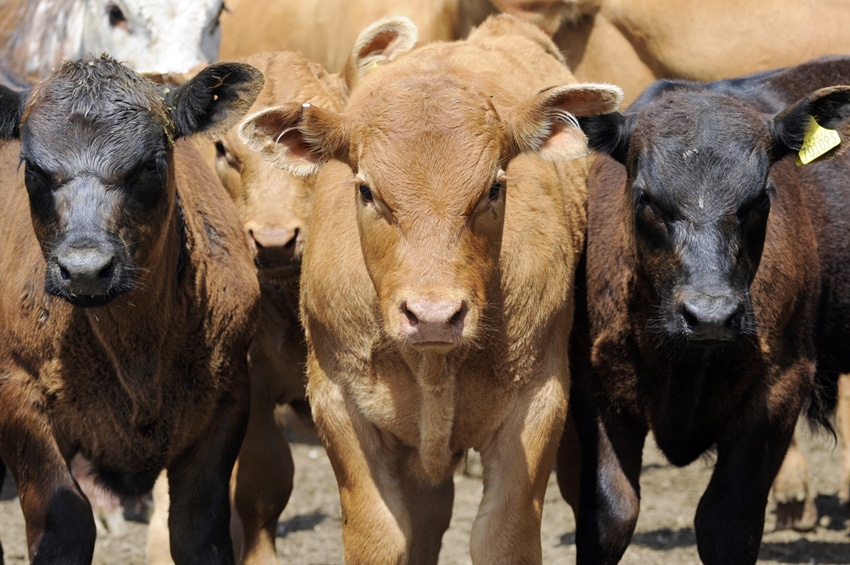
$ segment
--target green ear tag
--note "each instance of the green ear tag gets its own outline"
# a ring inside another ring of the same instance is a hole
[[[804,139],[803,144],[798,154],[797,161],[797,165],[800,166],[810,163],[840,144],[841,140],[839,134],[834,130],[821,127],[812,116],[809,116],[809,122]]]

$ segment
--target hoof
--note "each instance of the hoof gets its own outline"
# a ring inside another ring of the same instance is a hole
[[[793,530],[801,532],[811,531],[815,529],[817,522],[817,510],[812,500],[808,499],[804,501],[797,501],[777,504],[776,513],[776,525],[775,530]]]

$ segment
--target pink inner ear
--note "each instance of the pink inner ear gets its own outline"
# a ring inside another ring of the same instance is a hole
[[[584,155],[587,150],[587,142],[586,137],[583,132],[567,123],[559,121],[555,121],[552,125],[552,130],[549,136],[544,139],[540,147],[539,151],[553,157],[567,158]]]
[[[317,163],[321,160],[319,156],[310,146],[305,143],[302,134],[296,129],[292,129],[278,138],[278,142],[285,145],[291,158],[302,160],[312,163]]]

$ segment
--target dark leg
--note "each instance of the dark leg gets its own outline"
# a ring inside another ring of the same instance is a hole
[[[613,416],[606,421],[593,413],[588,404],[575,401],[573,414],[580,438],[582,463],[579,512],[576,535],[577,564],[613,564],[619,562],[628,546],[634,531],[639,511],[639,479],[644,441],[648,430],[641,422],[620,416]]]
[[[90,505],[74,480],[51,434],[51,427],[30,404],[28,394],[11,386],[0,387],[4,405],[0,413],[0,459],[7,465],[16,483],[26,524],[27,540],[32,565],[53,564],[90,564],[93,556],[96,531]]]
[[[770,488],[778,472],[793,434],[795,418],[790,418],[783,429],[770,428],[768,423],[735,434],[723,441],[718,442],[717,463],[708,486],[699,503],[695,519],[698,551],[702,561],[707,564],[756,564],[764,526],[764,516]]]
[[[176,565],[193,564],[231,564],[235,561],[230,533],[229,481],[245,430],[247,420],[248,398],[243,398],[239,406],[219,406],[214,424],[204,433],[197,444],[170,464],[167,470],[169,486],[170,503],[168,519],[169,535],[172,556]]]

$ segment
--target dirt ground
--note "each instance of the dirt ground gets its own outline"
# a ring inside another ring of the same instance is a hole
[[[643,495],[641,513],[636,532],[622,563],[629,565],[683,565],[699,563],[692,524],[697,502],[708,481],[712,463],[709,459],[699,461],[683,469],[678,469],[666,463],[650,438],[645,451],[642,484]],[[342,564],[340,509],[332,471],[322,446],[307,442],[293,443],[296,468],[295,487],[292,497],[280,520],[277,549],[281,563],[303,565]],[[766,514],[766,533],[762,543],[759,562],[766,564],[850,564],[850,534],[848,530],[848,512],[837,500],[839,453],[831,438],[824,436],[813,437],[801,428],[804,452],[808,453],[821,523],[816,531],[808,533],[772,532],[775,519],[772,500]],[[469,563],[468,537],[482,489],[481,479],[458,474],[456,478],[456,498],[451,526],[444,538],[439,565],[464,565]],[[574,538],[574,521],[571,510],[560,496],[553,474],[544,507],[542,542],[545,564],[573,563],[575,559]],[[130,521],[125,535],[105,535],[97,539],[94,562],[98,565],[133,565],[145,563],[146,524]],[[27,563],[23,519],[11,482],[7,479],[0,497],[0,533],[7,565]]]

